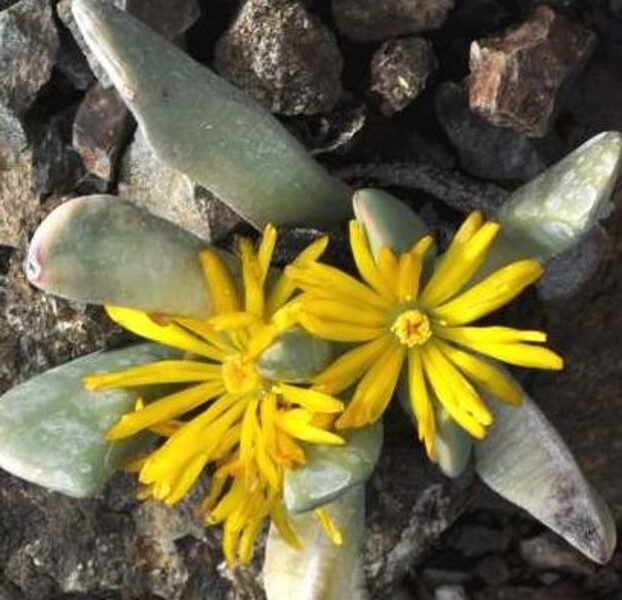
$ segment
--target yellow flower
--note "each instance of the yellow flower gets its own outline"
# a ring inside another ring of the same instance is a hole
[[[286,272],[305,293],[299,297],[299,322],[312,334],[325,339],[360,344],[344,354],[313,380],[315,388],[327,394],[338,394],[358,382],[349,405],[336,423],[337,428],[357,428],[376,421],[381,417],[395,389],[403,364],[407,360],[410,403],[418,424],[418,432],[430,457],[434,459],[434,442],[436,427],[434,398],[456,422],[476,438],[483,438],[493,416],[479,395],[479,388],[508,403],[519,404],[521,395],[512,380],[490,362],[477,355],[483,354],[514,365],[547,369],[562,369],[562,359],[549,349],[534,344],[546,341],[546,333],[495,326],[476,327],[466,326],[509,302],[540,277],[543,267],[535,260],[520,260],[502,268],[465,290],[466,285],[482,264],[499,230],[498,223],[486,222],[478,211],[466,219],[425,284],[421,283],[425,255],[433,242],[430,236],[424,237],[409,251],[396,257],[388,247],[383,247],[374,259],[363,229],[355,220],[350,223],[350,243],[356,266],[365,284],[332,267],[314,261],[288,267]]]
[[[133,412],[125,415],[108,431],[107,439],[113,441],[129,437],[149,429],[167,439],[162,445],[132,465],[143,485],[141,498],[153,497],[173,505],[185,496],[208,463],[216,464],[209,492],[202,505],[207,524],[223,523],[223,551],[228,562],[248,562],[252,556],[254,542],[266,517],[271,518],[284,538],[295,546],[297,539],[287,520],[282,503],[283,471],[305,462],[305,454],[298,441],[335,445],[344,443],[341,437],[329,431],[335,416],[344,409],[340,401],[319,391],[263,378],[256,368],[256,358],[281,333],[295,322],[294,284],[284,275],[279,276],[267,295],[264,290],[276,239],[276,230],[268,225],[257,252],[248,239],[240,239],[239,250],[242,267],[243,297],[239,293],[233,278],[223,260],[212,250],[204,250],[199,257],[213,304],[214,315],[208,320],[147,314],[130,308],[106,307],[111,318],[127,329],[150,340],[185,351],[184,359],[158,361],[117,372],[91,375],[84,380],[89,389],[170,384],[187,384],[183,388],[148,404],[138,401]],[[328,241],[322,237],[308,247],[293,261],[297,265],[319,258]],[[317,515],[332,539],[338,543],[340,537],[321,508]]]

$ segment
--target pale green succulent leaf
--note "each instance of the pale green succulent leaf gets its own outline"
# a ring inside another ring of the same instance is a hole
[[[111,443],[105,441],[104,434],[123,414],[132,410],[141,390],[115,389],[97,392],[87,391],[82,382],[82,377],[95,372],[106,372],[177,355],[173,351],[151,344],[143,344],[120,350],[94,353],[72,361],[33,378],[13,388],[0,398],[0,467],[25,480],[74,497],[89,497],[101,491],[109,477],[130,458],[137,455],[149,441],[149,436],[136,436],[126,441]]]
[[[325,172],[308,154],[304,148],[270,113],[241,91],[200,64],[138,20],[107,3],[94,0],[74,0],[72,7],[76,21],[87,43],[133,113],[157,156],[162,160],[185,174],[192,180],[205,186],[255,227],[261,228],[269,222],[278,225],[328,226],[340,222],[350,214],[349,188]]]
[[[501,496],[527,511],[592,560],[599,563],[606,563],[610,558],[616,546],[616,528],[611,514],[605,503],[585,479],[571,453],[557,432],[534,402],[525,394],[523,405],[515,408],[495,401],[488,404],[494,411],[495,419],[486,437],[475,445],[475,463],[477,472],[486,484]]]
[[[199,251],[206,247],[205,242],[177,226],[156,216],[130,203],[111,196],[94,195],[68,201],[53,211],[37,229],[30,246],[26,266],[28,279],[36,286],[48,292],[73,300],[101,304],[110,304],[135,308],[150,312],[206,317],[211,314],[211,303],[198,258]]]
[[[364,487],[360,485],[350,490],[338,499],[323,507],[342,534],[343,540],[342,545],[335,545],[327,536],[313,512],[298,514],[290,514],[289,518],[301,543],[300,549],[293,548],[283,540],[275,526],[271,524],[267,542],[263,570],[264,586],[268,600],[292,600],[304,596],[305,600],[362,600],[366,598],[361,562],[361,556],[364,537]]]
[[[473,438],[449,416],[445,410],[441,407],[437,412],[437,420],[436,418],[437,429],[434,444],[438,465],[441,470],[446,476],[454,478],[462,474],[469,463],[473,446]]]

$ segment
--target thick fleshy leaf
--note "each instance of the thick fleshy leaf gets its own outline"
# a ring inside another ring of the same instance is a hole
[[[211,313],[211,304],[198,258],[199,251],[206,247],[205,242],[173,224],[157,217],[131,203],[103,195],[94,195],[71,200],[54,210],[37,229],[30,246],[26,267],[29,281],[43,290],[74,300],[102,304],[111,304],[142,309],[144,311],[205,317]]]
[[[268,222],[279,225],[327,226],[347,218],[351,211],[349,202],[350,190],[342,183],[328,175],[272,115],[245,94],[192,59],[138,20],[106,3],[95,0],[74,0],[73,11],[77,23],[88,44],[133,113],[158,157],[206,187],[257,228],[261,228]]]
[[[435,450],[439,467],[446,476],[454,478],[463,473],[469,462],[473,445],[473,438],[449,416],[442,407],[437,413],[437,430],[435,440]]]
[[[514,259],[530,256],[546,261],[576,245],[600,219],[606,216],[612,209],[610,197],[617,179],[622,158],[622,135],[617,132],[604,132],[592,138],[555,165],[551,167],[535,179],[513,192],[501,208],[497,217],[502,226],[501,246],[505,254],[514,254]]]
[[[269,347],[260,355],[257,361],[257,368],[261,375],[269,379],[302,383],[307,382],[315,375],[327,367],[333,358],[333,345],[329,342],[312,336],[301,329],[297,328],[283,334]]]
[[[429,232],[427,225],[406,205],[386,192],[376,189],[368,188],[359,190],[354,194],[353,201],[354,212],[357,219],[365,228],[374,254],[378,252],[382,246],[388,246],[396,253],[401,253],[410,249],[418,240]]]
[[[364,486],[357,486],[335,501],[323,507],[341,534],[343,541],[341,545],[334,544],[327,536],[313,512],[289,516],[301,543],[301,549],[293,548],[283,540],[274,524],[271,525],[266,547],[264,567],[264,585],[268,600],[292,600],[300,598],[307,600],[363,600],[366,596],[361,565],[361,555],[364,536]]]
[[[347,443],[343,446],[325,446],[305,443],[306,464],[300,467],[286,471],[284,486],[284,502],[289,511],[295,513],[306,512],[333,500],[339,497],[346,491],[365,482],[371,475],[379,458],[383,437],[382,423],[380,421],[372,425],[343,434]]]
[[[152,344],[143,344],[120,350],[94,353],[55,368],[13,388],[0,398],[0,467],[5,470],[26,480],[74,497],[89,497],[99,492],[113,472],[122,466],[127,459],[136,455],[148,440],[149,436],[138,436],[126,442],[111,444],[104,440],[104,433],[122,414],[131,410],[141,391],[119,389],[97,392],[89,392],[82,383],[82,377],[88,374],[119,369],[169,356],[175,356],[174,352]]]
[[[498,402],[488,404],[494,410],[495,419],[486,438],[475,445],[476,470],[487,485],[506,499],[526,510],[591,559],[599,563],[607,562],[615,549],[616,539],[616,528],[611,514],[605,503],[585,479],[571,453],[557,432],[537,406],[529,397],[525,396],[523,406],[511,407]]]

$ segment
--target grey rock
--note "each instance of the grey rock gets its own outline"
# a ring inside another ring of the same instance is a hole
[[[327,112],[332,109],[342,92],[340,80],[343,63],[335,37],[317,18],[308,13],[303,4],[295,0],[246,0],[229,29],[217,43],[215,62],[216,69],[225,77],[274,112],[291,115]]]
[[[125,153],[121,162],[119,174],[119,196],[142,206],[158,216],[178,224],[205,240],[213,242],[223,238],[242,223],[241,218],[204,188],[195,184],[185,175],[161,161],[154,154],[141,129],[137,129],[133,141]]]
[[[385,0],[381,3],[377,0],[332,0],[332,9],[337,28],[341,33],[354,40],[364,42],[375,41],[437,29],[442,25],[448,14],[454,8],[454,0]]]
[[[591,55],[596,41],[595,34],[584,25],[557,14],[552,8],[541,6],[522,24],[497,37],[486,38],[472,43],[470,57],[470,79],[469,102],[471,108],[493,124],[508,127],[528,135],[539,137],[547,132],[557,110],[563,86],[570,78],[584,67]]]
[[[168,39],[172,40],[188,30],[196,21],[199,17],[200,13],[197,0],[177,0],[173,3],[169,0],[102,0],[136,17],[160,33]],[[56,6],[57,13],[60,19],[70,31],[86,58],[91,69],[101,84],[105,87],[111,86],[111,81],[90,50],[78,28],[71,10],[72,0],[60,0]]]
[[[439,587],[435,590],[434,597],[435,600],[469,600],[465,590],[462,586],[458,585],[445,585]]]
[[[489,586],[498,586],[507,582],[510,577],[510,570],[505,560],[500,556],[496,555],[492,555],[481,560],[474,568],[474,573]]]
[[[0,102],[0,172],[16,165],[19,155],[27,148],[28,144],[26,133],[20,120],[13,111]]]
[[[471,174],[484,179],[503,181],[528,181],[544,170],[545,165],[532,141],[524,135],[508,129],[496,127],[469,110],[466,90],[460,85],[451,82],[447,82],[439,86],[435,101],[436,113],[440,123],[451,142],[457,150],[462,167]]]
[[[76,90],[83,91],[87,90],[95,81],[95,77],[84,55],[70,33],[61,38],[61,44],[58,51],[55,66],[71,83]]]
[[[502,531],[481,525],[466,525],[459,529],[458,533],[453,545],[455,550],[468,558],[479,557],[486,554],[503,552],[506,549],[508,542]]]
[[[373,56],[371,64],[371,90],[379,95],[382,99],[381,109],[385,114],[390,115],[401,110],[410,104],[424,89],[428,78],[438,65],[431,42],[419,37],[410,37],[386,41]]]
[[[114,88],[105,88],[98,82],[88,92],[80,105],[73,124],[72,144],[74,148],[80,155],[84,164],[88,171],[105,180],[111,180],[116,172],[117,161],[127,138],[131,120],[130,113]]]
[[[590,575],[595,571],[595,567],[583,556],[554,534],[547,532],[530,539],[521,541],[519,548],[522,559],[533,568],[540,571],[550,570],[561,571],[577,575]]]

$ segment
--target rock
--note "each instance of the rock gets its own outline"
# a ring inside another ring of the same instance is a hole
[[[469,558],[479,557],[491,553],[497,553],[502,552],[506,549],[508,542],[502,531],[481,525],[465,525],[458,530],[456,538],[452,547],[463,556]]]
[[[111,180],[114,176],[118,159],[127,137],[131,122],[130,113],[114,88],[104,88],[100,83],[96,83],[88,92],[80,105],[73,124],[73,146],[82,158],[84,164],[88,171],[105,180]]]
[[[561,571],[576,575],[591,575],[596,568],[588,560],[554,534],[548,532],[520,542],[520,555],[525,562],[538,571],[552,570]]]
[[[436,588],[434,595],[434,600],[469,600],[465,590],[462,586],[458,585],[444,585]]]
[[[356,41],[365,42],[375,41],[437,29],[442,25],[448,14],[454,7],[454,0],[385,0],[381,3],[377,0],[332,0],[332,10],[337,29],[346,36]]]
[[[483,559],[474,567],[474,573],[489,586],[498,586],[507,582],[510,577],[510,571],[508,565],[504,559],[496,554]]]
[[[505,586],[498,588],[491,588],[480,591],[473,595],[473,600],[586,600],[585,592],[577,585],[570,583],[561,583],[548,587],[510,586]]]
[[[546,167],[533,141],[524,135],[508,129],[495,127],[469,110],[466,92],[462,86],[451,82],[446,82],[439,86],[435,100],[435,106],[437,117],[447,136],[458,152],[461,165],[465,171],[479,178],[500,181],[529,181]]]
[[[0,102],[20,114],[27,110],[41,88],[49,80],[52,70],[59,41],[49,3],[38,0],[21,0],[0,13],[0,80]]]
[[[61,44],[57,53],[57,58],[55,66],[69,81],[76,90],[85,91],[95,82],[95,78],[83,53],[72,36],[68,31],[61,31]]]
[[[223,238],[242,223],[242,219],[207,190],[195,184],[185,175],[162,162],[155,156],[143,134],[141,129],[137,129],[134,139],[122,159],[119,174],[119,196],[127,199],[146,208],[156,215],[178,224],[205,240],[212,242]]]
[[[342,93],[340,79],[343,63],[334,35],[319,20],[308,13],[303,4],[295,0],[247,0],[229,29],[219,40],[216,47],[215,66],[221,74],[274,112],[290,115],[330,112]]]
[[[16,165],[19,155],[27,148],[28,142],[26,133],[20,120],[12,110],[0,103],[0,172]]]
[[[31,188],[32,168],[32,151],[26,151],[20,155],[18,162],[11,168],[0,172],[0,245],[17,247],[26,240],[27,235],[34,224],[34,218],[39,208],[39,195]]]
[[[564,84],[585,65],[593,50],[596,40],[594,33],[584,25],[577,23],[545,6],[537,8],[525,22],[501,35],[473,42],[471,46],[470,59],[471,76],[470,81],[469,100],[470,108],[495,125],[508,127],[531,136],[540,137],[547,132],[559,103],[560,93]]]
[[[171,41],[189,29],[199,18],[200,12],[197,0],[177,0],[173,3],[168,0],[102,0],[132,14]],[[91,69],[103,87],[108,87],[112,84],[110,79],[93,54],[90,50],[78,28],[71,10],[72,0],[60,0],[56,7],[59,18],[70,31],[86,58]]]
[[[431,42],[419,37],[410,37],[386,41],[373,56],[371,64],[371,89],[379,95],[382,99],[381,109],[385,114],[390,115],[403,109],[419,95],[425,87],[428,78],[438,65]]]

